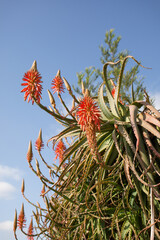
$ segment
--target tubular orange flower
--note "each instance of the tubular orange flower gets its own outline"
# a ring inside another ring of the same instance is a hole
[[[91,150],[91,153],[95,159],[96,160],[100,161],[100,156],[98,152],[96,137],[96,131],[99,130],[100,130],[100,111],[94,100],[87,94],[86,93],[84,97],[79,104],[78,109],[76,115],[78,119],[78,124],[80,124],[82,130],[86,132],[86,133],[88,144]]]
[[[54,85],[50,88],[53,90],[53,95],[56,91],[58,94],[64,92],[64,86],[63,81],[60,75],[60,70],[58,70],[56,77],[53,79],[51,84]]]
[[[22,230],[26,225],[25,224],[26,220],[25,219],[24,209],[24,205],[22,204],[21,210],[17,221],[17,224],[20,230],[21,229]]]
[[[66,149],[66,148],[62,140],[60,140],[57,145],[55,149],[56,156],[55,159],[59,158],[59,162],[60,164],[63,160],[63,155]]]
[[[30,70],[24,74],[24,76],[22,80],[25,82],[20,85],[25,86],[21,91],[21,92],[25,92],[24,96],[24,100],[26,101],[28,97],[28,103],[31,99],[32,101],[32,105],[34,102],[33,96],[35,98],[38,103],[40,103],[40,99],[42,99],[41,95],[42,93],[42,87],[41,82],[42,84],[41,78],[42,78],[40,74],[37,70],[36,62],[35,60]]]
[[[41,150],[44,146],[42,139],[42,130],[40,129],[38,138],[37,139],[35,143],[35,146],[36,150],[40,152]]]
[[[30,240],[34,240],[33,236],[30,235],[33,235],[33,222],[32,217],[30,223],[28,230],[28,235],[27,239]]]

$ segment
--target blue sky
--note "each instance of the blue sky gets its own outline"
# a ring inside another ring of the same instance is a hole
[[[71,0],[22,0],[0,0],[0,81],[1,85],[0,104],[1,114],[0,123],[0,144],[1,148],[0,169],[0,231],[1,239],[10,240],[14,239],[12,231],[12,225],[15,207],[20,212],[21,204],[24,201],[26,216],[29,224],[32,209],[23,199],[21,195],[21,182],[24,177],[26,186],[26,195],[34,202],[40,201],[41,184],[28,167],[26,156],[29,141],[35,142],[40,128],[42,128],[43,139],[46,144],[47,140],[59,132],[62,128],[50,116],[43,112],[35,105],[23,101],[23,94],[20,93],[23,74],[30,68],[34,60],[37,60],[38,65],[38,69],[42,76],[43,84],[43,99],[42,103],[47,106],[49,105],[47,91],[51,86],[51,82],[59,68],[64,77],[73,85],[77,82],[76,72],[84,71],[85,67],[94,66],[101,68],[99,46],[104,43],[105,32],[113,27],[117,36],[121,34],[122,38],[119,46],[119,50],[128,49],[133,56],[145,66],[153,68],[152,70],[142,69],[140,74],[145,76],[145,84],[149,92],[156,100],[156,106],[160,108],[160,76],[159,71],[160,67],[160,13],[160,0],[137,0],[133,1],[123,0],[122,1],[116,0],[111,1],[105,0],[83,0],[79,1]],[[42,153],[44,157],[51,164],[54,159],[54,154],[51,147],[45,147]],[[19,234],[19,239],[27,239]],[[35,150],[33,155],[39,159]],[[40,162],[40,168],[45,169],[45,168]],[[66,98],[68,104],[71,104],[70,100]]]

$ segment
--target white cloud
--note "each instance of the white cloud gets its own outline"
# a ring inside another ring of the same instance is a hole
[[[11,178],[15,180],[19,180],[21,179],[22,173],[19,169],[6,166],[2,165],[0,165],[0,180],[3,180],[5,178]]]
[[[13,229],[13,222],[8,220],[9,221],[6,221],[0,222],[0,230],[8,231],[12,231]]]
[[[159,111],[160,107],[160,92],[158,92],[154,94],[153,93],[153,97],[152,95],[153,99],[155,99],[155,103],[154,101],[155,106]]]
[[[0,181],[0,199],[7,199],[7,200],[12,198],[12,194],[16,191],[16,188],[12,185],[9,183],[2,181]]]

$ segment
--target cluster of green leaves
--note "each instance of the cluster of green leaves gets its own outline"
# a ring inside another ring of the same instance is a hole
[[[51,179],[46,179],[37,162],[37,170],[34,170],[30,162],[31,168],[45,186],[46,190],[43,196],[45,207],[38,205],[33,205],[36,209],[33,213],[37,226],[37,237],[44,239],[94,239],[115,239],[119,240],[144,239],[149,239],[151,235],[153,239],[160,239],[159,231],[160,227],[160,186],[159,188],[160,176],[160,113],[150,104],[148,97],[145,101],[139,100],[135,101],[135,93],[132,87],[132,94],[128,102],[124,101],[120,94],[124,73],[125,66],[128,59],[133,59],[139,66],[140,64],[131,56],[127,56],[117,63],[111,62],[105,63],[102,71],[103,77],[103,83],[99,86],[98,95],[94,97],[98,104],[101,111],[101,129],[97,134],[97,145],[103,164],[99,164],[92,155],[89,148],[86,135],[79,126],[75,117],[76,108],[78,106],[78,101],[69,87],[70,94],[77,103],[74,109],[68,112],[69,115],[65,117],[54,111],[54,109],[48,109],[41,104],[37,103],[41,108],[49,113],[58,121],[65,126],[64,130],[56,136],[50,139],[56,144],[60,139],[69,139],[69,146],[64,154],[63,160],[59,166],[49,166],[45,161],[40,153],[40,157],[49,169]],[[115,97],[112,96],[110,84],[110,77],[107,70],[108,66],[115,66],[120,64],[120,69],[115,91]],[[53,102],[53,97],[49,91],[51,106]]]

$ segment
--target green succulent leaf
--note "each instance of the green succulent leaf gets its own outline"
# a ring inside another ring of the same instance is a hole
[[[107,105],[106,106],[106,102],[104,100],[103,92],[103,88],[104,84],[102,84],[99,89],[98,96],[98,101],[100,108],[102,112],[106,118],[106,120],[111,120],[115,117],[114,116],[111,112]]]

